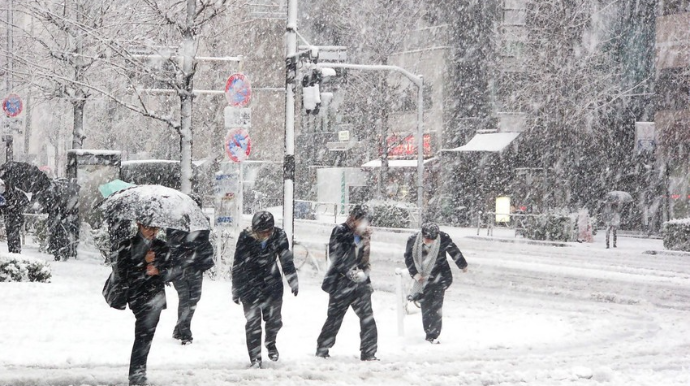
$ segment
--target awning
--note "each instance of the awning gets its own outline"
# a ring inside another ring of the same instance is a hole
[[[441,151],[448,152],[500,152],[521,134],[518,132],[506,132],[504,133],[481,133],[477,134],[465,145],[452,149],[446,149]]]
[[[416,168],[418,164],[417,159],[413,160],[388,160],[388,164],[389,168]],[[377,168],[381,167],[381,159],[376,159],[366,163],[361,166],[363,168]],[[424,160],[423,164],[426,164],[435,160],[435,157]]]

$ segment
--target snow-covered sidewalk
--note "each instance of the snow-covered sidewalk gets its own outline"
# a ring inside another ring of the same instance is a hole
[[[286,293],[283,314],[284,326],[277,338],[282,360],[261,370],[248,370],[242,309],[230,301],[230,282],[205,280],[203,296],[193,322],[194,344],[184,347],[170,337],[176,318],[177,297],[173,287],[167,288],[168,308],[162,315],[149,359],[149,380],[156,385],[528,385],[690,385],[690,263],[675,256],[644,256],[643,250],[659,249],[659,240],[620,238],[619,249],[605,250],[601,242],[563,248],[505,243],[464,238],[477,230],[448,228],[470,263],[470,273],[464,274],[454,267],[455,282],[446,295],[441,346],[425,343],[419,312],[405,317],[405,337],[398,337],[393,270],[401,267],[405,235],[380,230],[373,240],[374,310],[379,332],[379,362],[359,362],[359,324],[353,312],[348,313],[329,360],[314,357],[316,338],[326,317],[327,295],[319,289],[320,279],[314,275],[302,274],[298,298]],[[133,339],[134,318],[130,311],[109,309],[100,292],[110,269],[87,253],[78,260],[52,264],[53,283],[0,283],[3,295],[0,304],[0,385],[126,385],[128,360]],[[318,245],[328,233],[308,230],[303,238]],[[24,254],[50,260],[29,245],[24,248]]]

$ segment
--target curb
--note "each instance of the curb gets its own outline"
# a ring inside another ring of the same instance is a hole
[[[513,239],[501,238],[485,236],[464,236],[467,238],[475,240],[490,241],[494,241],[506,243],[524,244],[531,245],[551,246],[558,247],[570,247],[574,245],[569,243],[564,242],[548,241],[533,240],[519,239]]]
[[[643,252],[643,254],[654,255],[665,255],[670,256],[689,257],[690,259],[690,252],[678,251],[656,250],[648,250]]]

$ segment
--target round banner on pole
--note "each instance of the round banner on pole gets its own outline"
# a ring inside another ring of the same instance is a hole
[[[235,162],[241,162],[247,159],[251,150],[251,140],[247,131],[240,128],[229,130],[226,136],[224,148],[226,153],[231,160]]]
[[[244,74],[237,73],[230,76],[226,82],[225,93],[226,98],[231,106],[238,107],[244,107],[249,104],[251,97],[251,88],[249,80]]]
[[[23,103],[20,97],[16,94],[10,94],[3,100],[2,105],[3,110],[6,116],[11,118],[18,116],[22,112],[23,108]]]

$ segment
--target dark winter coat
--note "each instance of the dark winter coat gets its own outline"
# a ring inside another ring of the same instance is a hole
[[[28,197],[24,193],[17,189],[8,187],[3,195],[6,203],[4,207],[1,208],[4,215],[9,216],[20,216],[29,202]]]
[[[360,286],[371,288],[371,280],[367,277],[366,281],[359,283],[354,282],[348,278],[348,272],[354,269],[359,269],[368,273],[370,270],[370,264],[367,258],[363,263],[364,247],[357,253],[354,230],[347,223],[343,223],[336,226],[332,231],[329,242],[329,257],[331,262],[322,283],[322,290],[332,295],[349,293],[355,290]]]
[[[459,269],[465,269],[468,265],[462,253],[447,233],[439,232],[440,242],[440,246],[436,261],[430,275],[427,279],[427,283],[425,290],[435,287],[439,287],[445,290],[452,284],[453,279],[450,267],[445,254],[449,254]],[[406,265],[410,275],[413,277],[419,273],[415,265],[413,255],[413,248],[418,234],[414,234],[408,238],[406,249],[404,256]]]
[[[190,233],[178,230],[168,229],[166,235],[171,254],[176,262],[180,264],[183,269],[183,276],[189,272],[202,272],[212,268],[215,264],[213,259],[214,255],[213,246],[210,241],[210,231],[206,230],[192,232]]]
[[[295,267],[286,234],[281,228],[275,227],[272,235],[263,244],[250,229],[246,229],[241,232],[236,246],[232,271],[233,298],[238,298],[245,304],[251,304],[271,298],[280,299],[283,295],[283,282],[278,264],[278,260],[291,288],[296,288],[298,281]]]
[[[130,309],[135,310],[140,309],[149,301],[160,293],[165,293],[164,287],[166,282],[171,281],[180,274],[180,270],[170,256],[169,249],[163,241],[156,239],[152,240],[150,246],[146,245],[145,240],[141,234],[137,232],[135,236],[122,242],[118,249],[116,267],[119,277],[123,279],[125,284],[128,288],[128,302]],[[153,264],[159,271],[159,275],[150,276],[146,274],[146,266],[145,255],[150,248],[155,254],[155,260]]]

